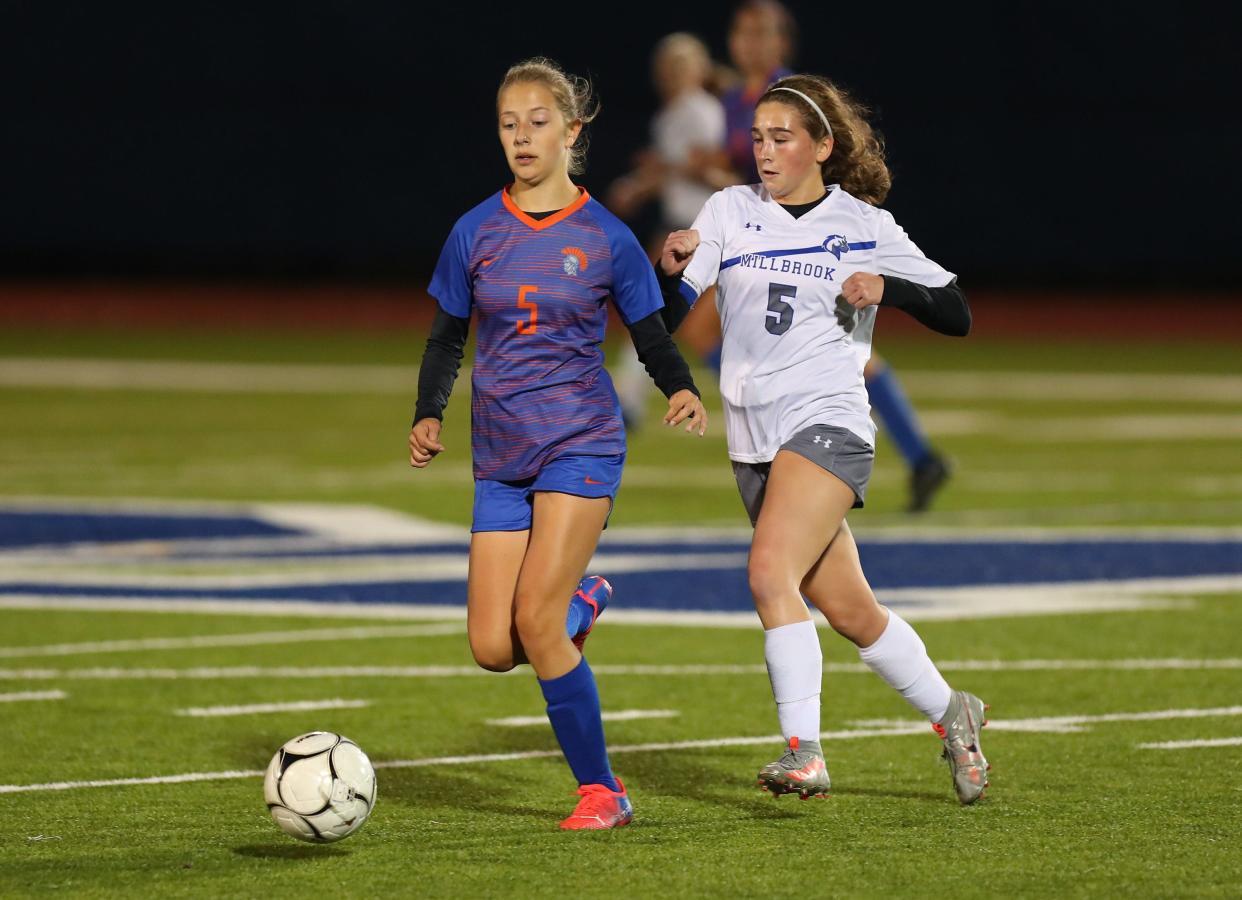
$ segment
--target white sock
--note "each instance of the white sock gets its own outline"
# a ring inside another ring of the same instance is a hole
[[[765,630],[765,658],[777,708],[782,734],[787,741],[795,736],[802,740],[818,741],[820,733],[820,698],[822,679],[822,653],[814,623],[808,620]]]
[[[886,628],[877,641],[868,647],[858,649],[863,662],[934,723],[940,721],[946,713],[951,693],[950,687],[928,656],[925,646],[911,626],[890,609]]]

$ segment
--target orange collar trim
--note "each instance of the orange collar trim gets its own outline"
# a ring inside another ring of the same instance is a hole
[[[580,194],[577,200],[554,214],[543,219],[534,219],[519,208],[510,196],[509,189],[512,185],[506,185],[502,191],[502,202],[506,209],[516,218],[524,224],[537,231],[546,229],[562,221],[583,207],[590,200],[590,196],[584,188],[578,187]]]

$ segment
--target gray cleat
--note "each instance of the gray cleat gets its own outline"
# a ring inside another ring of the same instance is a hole
[[[942,720],[932,726],[944,743],[943,758],[947,760],[953,776],[954,787],[960,802],[964,805],[972,804],[983,796],[989,784],[987,771],[991,768],[983,755],[979,741],[980,729],[987,724],[985,711],[989,708],[978,697],[963,691],[953,691],[947,710]]]
[[[820,743],[816,741],[802,741],[793,736],[784,755],[778,760],[763,767],[758,775],[758,786],[776,796],[784,794],[797,794],[804,800],[814,797],[824,798],[828,795],[831,785]]]

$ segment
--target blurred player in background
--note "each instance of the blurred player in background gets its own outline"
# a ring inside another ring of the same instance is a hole
[[[760,785],[776,794],[825,795],[831,786],[819,741],[822,652],[803,594],[823,613],[833,628],[856,644],[862,660],[930,720],[944,745],[957,796],[964,805],[979,799],[987,785],[987,764],[978,742],[986,706],[972,694],[952,690],[930,659],[921,639],[901,617],[878,603],[864,575],[845,514],[862,505],[874,458],[874,435],[863,380],[879,303],[902,309],[933,330],[960,336],[970,331],[970,311],[954,275],[924,256],[889,213],[877,208],[891,185],[881,142],[865,118],[866,110],[823,78],[797,75],[780,79],[759,98],[752,125],[752,150],[762,184],[728,188],[712,196],[690,230],[670,234],[659,264],[670,331],[707,287],[715,283],[725,346],[720,382],[729,452],[741,496],[755,529],[748,566],[749,583],[765,630],[765,655],[787,752],[759,772]]]
[[[796,25],[788,10],[776,0],[747,0],[735,8],[728,36],[729,58],[737,73],[737,82],[723,92],[721,99],[726,113],[727,135],[727,163],[737,174],[741,183],[756,183],[758,179],[750,137],[755,105],[771,83],[791,73],[789,67],[796,49]]]
[[[789,11],[776,0],[747,0],[735,8],[728,39],[730,57],[739,74],[739,81],[721,96],[726,111],[728,163],[739,176],[737,184],[758,182],[751,142],[751,129],[756,101],[774,81],[791,73],[789,67],[796,49],[796,25]],[[893,369],[876,353],[868,362],[864,375],[870,404],[907,464],[910,474],[907,511],[918,512],[926,510],[951,473],[944,456],[931,445]],[[713,315],[714,304],[698,304],[686,325],[695,331],[694,345],[710,343],[710,336],[719,334],[719,320]],[[719,370],[719,346],[704,358]]]
[[[663,103],[651,122],[651,145],[638,154],[636,168],[609,186],[607,207],[623,219],[630,220],[652,199],[658,199],[660,223],[648,247],[652,259],[657,258],[668,231],[687,228],[713,191],[737,182],[732,172],[721,158],[725,140],[725,115],[720,100],[706,88],[713,75],[713,64],[705,43],[689,33],[673,33],[663,38],[656,46],[652,61],[653,81]],[[618,390],[627,427],[634,430],[641,421],[650,382],[635,354],[623,347],[621,360],[616,367]],[[700,354],[715,349],[711,337],[703,346],[692,346]]]
[[[473,655],[481,667],[500,672],[529,661],[537,675],[554,732],[579,786],[580,801],[561,829],[603,829],[626,825],[633,818],[629,796],[609,765],[596,682],[580,648],[612,591],[598,575],[583,579],[619,487],[626,446],[616,395],[604,369],[600,347],[607,321],[606,300],[611,296],[650,374],[670,400],[665,422],[703,433],[707,418],[688,368],[667,333],[660,314],[662,300],[651,264],[629,229],[570,180],[583,166],[586,127],[598,110],[586,81],[568,76],[553,62],[538,57],[510,68],[496,97],[499,137],[515,181],[458,219],[442,252],[428,290],[439,304],[420,370],[418,401],[409,441],[411,466],[425,468],[444,448],[440,441],[441,420],[460,364],[471,316],[477,316],[479,332],[472,378],[472,440],[475,492],[468,581],[468,634]]]

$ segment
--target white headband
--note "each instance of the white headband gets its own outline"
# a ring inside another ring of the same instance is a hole
[[[811,97],[791,87],[777,87],[771,89],[774,91],[787,91],[796,95],[806,101],[815,111],[818,115],[826,130],[829,138],[833,138],[833,132],[828,120],[824,113]]]

